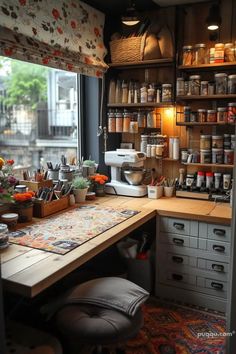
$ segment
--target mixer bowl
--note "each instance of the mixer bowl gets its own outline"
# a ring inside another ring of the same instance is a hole
[[[124,170],[124,175],[127,182],[131,185],[140,185],[142,182],[144,178],[145,172],[144,170]]]

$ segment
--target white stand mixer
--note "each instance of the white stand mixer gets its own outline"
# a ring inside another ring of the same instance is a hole
[[[105,164],[111,167],[111,182],[106,183],[106,193],[111,194],[124,195],[122,196],[142,197],[147,195],[147,186],[142,184],[138,185],[132,185],[122,181],[121,178],[121,168],[125,166],[128,167],[143,167],[143,163],[147,156],[144,153],[136,151],[133,149],[118,149],[114,151],[105,151]]]

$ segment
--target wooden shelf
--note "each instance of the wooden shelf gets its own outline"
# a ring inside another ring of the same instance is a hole
[[[147,60],[138,62],[132,62],[114,63],[110,63],[108,64],[110,68],[119,68],[123,69],[127,67],[127,68],[134,67],[141,67],[145,66],[146,67],[165,66],[169,66],[174,64],[174,62],[173,58],[162,58],[164,59]]]
[[[112,108],[142,108],[149,107],[158,108],[172,106],[175,104],[172,102],[164,102],[158,103],[152,102],[148,102],[146,103],[131,103],[127,104],[121,103],[109,103],[108,102],[107,107]]]
[[[216,95],[208,95],[204,96],[200,95],[193,95],[177,96],[176,99],[177,101],[194,100],[214,100],[225,99],[229,100],[232,99],[236,99],[236,94],[224,94],[218,95],[214,94]]]
[[[186,66],[182,65],[178,66],[178,69],[181,70],[195,71],[196,70],[206,70],[213,69],[211,70],[222,69],[234,69],[236,66],[236,62],[227,62],[225,63],[218,63],[210,64],[194,65],[190,65]]]
[[[207,164],[195,163],[181,163],[184,165],[190,166],[194,166],[198,167],[201,166],[206,167],[227,168],[234,168],[234,165],[222,164],[215,164],[211,163]]]
[[[179,126],[225,126],[236,125],[233,123],[217,122],[176,122],[176,125]]]

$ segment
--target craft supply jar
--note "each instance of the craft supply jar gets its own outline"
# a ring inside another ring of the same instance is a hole
[[[212,135],[212,148],[223,149],[223,136],[221,135]]]
[[[183,78],[177,78],[176,85],[176,94],[177,96],[181,96],[185,94],[185,83]]]
[[[142,152],[146,154],[147,152],[147,147],[148,143],[147,145],[148,139],[148,135],[141,135],[140,150]]]
[[[122,112],[116,112],[116,132],[121,132],[119,133],[123,132],[123,116]]]
[[[209,95],[208,94],[208,81],[201,81],[200,86],[200,95],[205,96]]]
[[[190,122],[191,108],[190,106],[184,106],[183,108],[184,122]]]
[[[227,81],[228,75],[225,73],[218,73],[214,75],[215,79],[215,94],[219,95],[223,94],[227,94]]]
[[[230,102],[232,103],[228,103],[228,122],[231,123],[235,123],[236,121],[236,102]]]
[[[207,120],[207,110],[205,109],[198,109],[197,114],[197,121],[200,122],[206,122]]]
[[[224,154],[223,149],[213,148],[212,151],[212,163],[215,164],[223,164],[223,158]]]
[[[200,163],[203,164],[211,163],[211,158],[212,158],[211,154],[211,150],[206,150],[201,149],[200,152]]]
[[[236,74],[232,74],[234,75],[229,75],[228,78],[228,94],[236,94]]]
[[[124,134],[126,132],[127,134],[130,130],[131,114],[129,112],[125,112],[123,116],[123,130]]]
[[[226,107],[218,107],[217,110],[217,122],[225,122],[225,124],[228,120],[228,111]]]
[[[224,152],[224,164],[233,164],[234,162],[234,150],[230,149],[225,149]]]
[[[211,148],[211,135],[200,135],[200,149],[203,150],[210,150]]]
[[[223,142],[224,149],[230,149],[231,147],[231,135],[229,134],[224,134],[224,144]]]
[[[215,189],[219,189],[220,188],[221,178],[221,173],[216,173],[218,172],[214,173],[214,185]]]
[[[162,84],[162,102],[171,102],[172,98],[172,84]]]
[[[207,57],[206,48],[206,44],[202,43],[198,44],[196,44],[194,48],[194,64],[197,65],[205,64],[206,62],[206,55]]]
[[[191,45],[187,45],[183,47],[182,61],[182,65],[186,66],[191,65],[192,65],[193,59],[193,47]]]
[[[224,56],[225,62],[234,62],[235,60],[234,46],[233,43],[226,43],[224,49]]]
[[[217,120],[216,110],[207,110],[207,122],[216,122]]]
[[[233,149],[234,151],[235,147],[235,135],[231,135],[231,149]]]
[[[116,131],[116,117],[114,112],[108,112],[108,132],[111,133],[115,133]]]
[[[218,43],[216,44],[215,45],[215,49],[214,58],[215,58],[214,62],[217,63],[223,63],[224,61],[224,44],[222,43]]]
[[[208,188],[208,189],[212,188],[213,184],[213,173],[211,172],[206,172],[206,188]]]
[[[190,85],[190,89],[191,95],[200,95],[200,75],[192,75],[189,77]]]

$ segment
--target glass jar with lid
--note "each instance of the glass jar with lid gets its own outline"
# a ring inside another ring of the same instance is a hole
[[[186,66],[188,65],[192,65],[193,61],[193,47],[191,45],[187,45],[183,47],[182,64],[182,65]]]
[[[206,56],[207,58],[206,51],[206,44],[202,43],[198,44],[197,43],[194,47],[194,64],[197,65],[205,64],[206,62]]]
[[[192,75],[189,77],[190,81],[190,89],[191,95],[200,95],[200,75]]]
[[[235,60],[234,46],[233,43],[226,43],[225,46],[224,50],[224,54],[225,62],[234,62]]]
[[[130,133],[137,134],[138,132],[138,124],[136,114],[132,114],[131,117],[129,131]]]
[[[176,86],[176,94],[177,96],[181,96],[185,94],[185,86],[184,79],[180,77],[178,79],[177,77]]]
[[[145,83],[143,83],[140,89],[140,102],[143,103],[147,103],[147,96],[148,98],[147,91],[147,84]]]
[[[115,133],[116,131],[116,117],[114,112],[113,111],[109,111],[107,115],[108,115],[108,132],[111,133]]]
[[[217,122],[224,122],[226,123],[228,119],[227,108],[225,107],[218,107],[217,110]]]
[[[128,133],[130,130],[130,126],[131,116],[130,112],[129,112],[125,110],[124,112],[123,119],[123,132],[124,132]]]
[[[229,75],[228,78],[228,94],[236,94],[236,74],[231,74],[233,75]]]
[[[198,117],[197,121],[202,123],[207,121],[207,110],[205,109],[198,109],[197,114],[198,112]]]
[[[162,84],[162,102],[171,102],[172,98],[172,84],[166,83],[167,84]]]
[[[215,93],[219,95],[222,94],[227,94],[227,79],[228,75],[225,73],[218,73],[216,74],[215,75]]]
[[[231,123],[235,123],[236,121],[236,102],[231,102],[229,103],[228,104],[228,122]]]
[[[121,132],[119,133],[123,132],[123,116],[122,112],[118,111],[115,113],[116,119],[116,132]]]
[[[200,86],[200,94],[203,96],[207,96],[208,94],[208,81],[201,81]]]
[[[207,110],[207,122],[216,122],[217,120],[216,110]]]
[[[201,135],[200,138],[200,149],[203,150],[210,150],[211,148],[211,135]]]
[[[216,44],[215,45],[215,61],[213,62],[218,63],[223,63],[224,61],[224,44],[222,43],[218,43]]]

